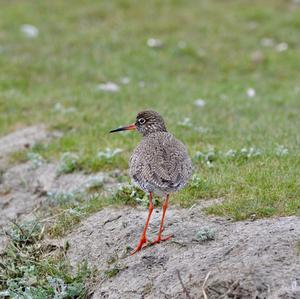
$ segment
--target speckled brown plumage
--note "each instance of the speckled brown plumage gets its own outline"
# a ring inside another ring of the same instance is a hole
[[[129,165],[130,167],[130,174],[134,182],[143,190],[147,192],[152,192],[160,196],[166,195],[172,192],[176,192],[185,186],[191,176],[192,170],[191,160],[189,158],[185,146],[170,133],[166,132],[155,132],[143,137],[141,141],[132,154]]]
[[[146,234],[147,229],[153,209],[152,197],[152,193],[162,196],[167,196],[163,206],[163,213],[160,227],[157,239],[150,244],[160,243],[162,241],[167,240],[172,236],[162,237],[163,226],[165,215],[169,200],[169,194],[177,191],[181,189],[186,185],[192,174],[192,164],[187,152],[186,147],[170,133],[167,131],[165,123],[163,119],[157,112],[148,110],[138,113],[135,123],[130,125],[110,131],[115,132],[126,130],[132,130],[136,129],[143,136],[141,141],[135,149],[130,159],[129,165],[130,171],[130,175],[134,183],[146,192],[149,192],[149,211],[146,224],[137,247],[132,254],[138,252],[147,241]]]

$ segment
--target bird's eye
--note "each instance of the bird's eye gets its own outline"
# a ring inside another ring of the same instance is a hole
[[[139,118],[141,119],[138,119],[138,123],[141,125],[142,125],[147,121],[143,118]]]

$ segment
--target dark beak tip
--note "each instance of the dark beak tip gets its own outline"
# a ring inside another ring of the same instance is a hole
[[[109,132],[110,134],[116,132],[116,130],[110,130]]]
[[[127,126],[118,128],[116,129],[111,130],[109,133],[120,132],[118,131],[132,130],[136,129],[136,128],[135,124],[134,124]]]

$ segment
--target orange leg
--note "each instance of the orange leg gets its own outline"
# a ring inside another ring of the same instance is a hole
[[[167,240],[171,238],[171,235],[166,237],[162,237],[161,235],[163,230],[164,220],[167,208],[168,208],[169,199],[169,195],[167,195],[165,202],[163,204],[163,211],[162,218],[158,235],[157,239],[150,244],[153,245],[162,241],[163,241]]]
[[[149,210],[148,215],[144,229],[141,236],[138,244],[136,248],[131,254],[132,255],[141,250],[143,245],[143,244],[147,242],[146,233],[150,219],[153,209],[152,196],[152,192],[150,192],[149,197]]]

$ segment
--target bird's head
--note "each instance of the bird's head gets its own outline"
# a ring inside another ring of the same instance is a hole
[[[115,129],[110,131],[110,133],[127,130],[135,130],[135,129],[144,136],[146,136],[152,133],[157,132],[166,132],[167,130],[163,119],[160,114],[154,111],[148,110],[146,111],[142,111],[137,114],[135,123]]]

